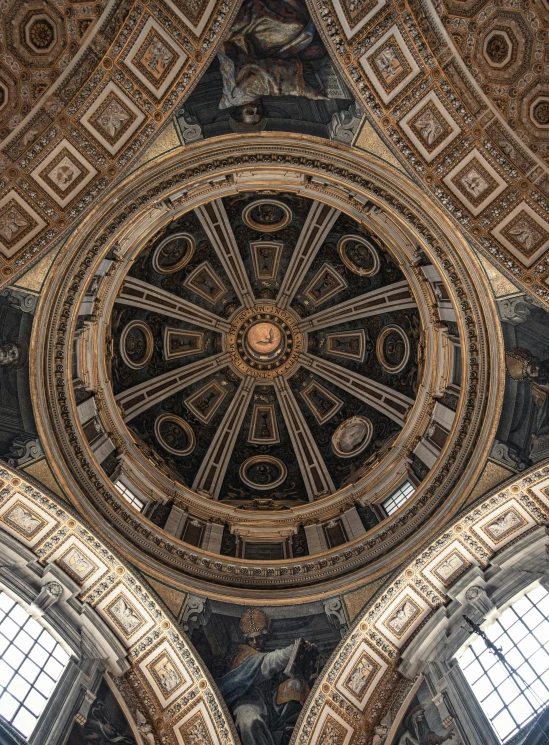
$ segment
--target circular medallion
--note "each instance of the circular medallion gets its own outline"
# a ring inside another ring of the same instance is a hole
[[[338,252],[341,259],[345,265],[354,273],[360,276],[372,276],[378,273],[380,266],[380,261],[378,252],[373,242],[369,240],[366,236],[352,235],[346,235],[341,238],[338,244]]]
[[[132,321],[126,326],[122,332],[120,340],[120,353],[125,363],[133,369],[141,369],[147,365],[153,353],[154,343],[153,335],[148,325],[141,321]]]
[[[192,428],[185,420],[180,417],[169,414],[165,414],[158,417],[155,421],[154,426],[154,430],[156,437],[163,448],[174,455],[181,456],[185,456],[189,454],[194,450],[196,443],[196,439]]]
[[[264,321],[262,320],[251,324],[245,332],[243,342],[247,352],[252,359],[262,362],[275,360],[283,354],[287,344],[287,336],[282,328],[274,321]]]
[[[240,477],[243,482],[254,489],[262,490],[273,489],[283,483],[287,476],[287,469],[284,463],[279,459],[271,456],[261,455],[249,458],[240,466]]]
[[[185,266],[193,256],[195,248],[195,241],[191,235],[184,233],[176,233],[161,242],[155,250],[152,259],[152,264],[155,271],[161,274],[168,274],[176,272]]]
[[[298,357],[302,347],[302,339],[297,326],[297,319],[290,311],[280,309],[270,304],[258,304],[252,308],[244,309],[232,320],[228,336],[228,350],[231,354],[233,363],[241,373],[259,378],[271,379],[278,375],[287,375],[296,366]]]
[[[277,200],[269,199],[261,199],[253,202],[245,207],[242,214],[242,219],[245,224],[252,229],[263,232],[275,232],[283,229],[292,221],[292,212],[285,204]]]
[[[354,457],[365,449],[370,442],[373,434],[373,426],[371,421],[367,417],[361,416],[354,416],[341,423],[335,431],[332,437],[332,448],[336,455],[342,458],[347,458]]]
[[[530,106],[530,115],[535,125],[541,128],[549,128],[549,97],[545,96],[538,96]]]
[[[410,353],[410,342],[405,332],[400,326],[394,325],[390,325],[383,328],[377,339],[376,346],[376,354],[381,365],[386,371],[394,374],[399,372],[404,369],[409,359]]]

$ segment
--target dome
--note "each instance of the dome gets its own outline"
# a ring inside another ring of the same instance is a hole
[[[322,202],[289,193],[266,194],[252,191],[218,199],[177,218],[137,255],[123,281],[111,311],[110,330],[113,339],[112,392],[130,436],[152,448],[182,486],[211,500],[245,509],[268,496],[275,510],[320,500],[355,484],[381,448],[397,439],[413,407],[418,389],[422,325],[416,301],[396,258],[379,237],[341,211]]]
[[[220,582],[251,588],[271,585],[275,576],[284,595],[286,584],[332,583],[347,572],[362,573],[396,560],[403,541],[418,541],[441,510],[451,512],[459,505],[451,486],[457,477],[477,468],[494,423],[482,417],[484,406],[493,406],[495,368],[490,365],[490,319],[459,251],[460,237],[442,220],[434,221],[406,182],[373,161],[359,168],[341,151],[321,141],[306,146],[299,135],[278,137],[271,135],[226,136],[224,159],[217,158],[214,145],[201,144],[198,162],[191,147],[186,158],[169,159],[120,188],[116,197],[83,225],[66,252],[67,272],[55,279],[44,320],[49,324],[70,305],[70,325],[59,317],[71,362],[62,372],[66,394],[59,398],[59,382],[45,394],[65,423],[51,443],[64,476],[74,481],[73,497],[94,521],[106,519],[111,529],[144,548],[145,562],[181,568],[200,583]],[[82,260],[93,276],[82,282]],[[84,497],[78,484],[90,481]]]

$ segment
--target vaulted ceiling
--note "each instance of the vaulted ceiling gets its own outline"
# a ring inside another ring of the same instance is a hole
[[[110,556],[98,587],[81,583],[76,594],[116,627],[103,602],[115,580],[148,623],[149,636],[123,640],[137,675],[135,688],[152,706],[155,732],[171,745],[238,742],[216,684],[249,606],[273,617],[273,650],[302,633],[314,637],[326,660],[353,626],[314,684],[292,736],[292,744],[364,745],[384,710],[406,690],[396,667],[409,639],[449,596],[449,588],[468,568],[486,567],[498,550],[547,520],[545,459],[549,456],[549,64],[545,50],[549,13],[545,0],[418,0],[265,0],[127,0],[93,3],[14,0],[2,13],[0,48],[0,456],[10,464],[1,498],[13,499],[25,472],[23,509],[41,510],[58,541],[81,540],[94,561],[110,545],[122,563]],[[196,687],[163,698],[144,666],[158,640],[172,648],[183,679],[194,664]],[[262,48],[276,42],[253,25],[272,12],[301,28],[291,65]],[[372,655],[380,677],[357,698],[343,681],[364,653]],[[401,636],[387,625],[411,597],[418,609]],[[22,545],[62,565],[47,533]],[[406,480],[413,494],[393,514],[382,505]],[[152,607],[138,582],[149,583],[172,613]],[[197,704],[206,729],[178,728]],[[513,527],[502,537],[486,532],[489,521],[507,518]],[[450,578],[437,574],[436,557],[460,564]],[[58,495],[41,509],[44,486]],[[170,630],[180,625],[196,650]]]

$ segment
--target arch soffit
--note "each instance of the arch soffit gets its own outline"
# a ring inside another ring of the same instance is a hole
[[[72,42],[64,60],[65,68],[51,71],[51,80],[30,110],[29,73],[25,71],[9,90],[0,82],[4,111],[0,111],[0,120],[7,111],[11,120],[0,121],[3,139],[0,160],[3,173],[1,207],[16,215],[17,230],[0,231],[0,285],[10,281],[55,245],[60,245],[71,233],[75,222],[87,212],[91,203],[98,202],[124,170],[130,170],[138,154],[160,133],[211,62],[221,38],[237,13],[241,0],[198,0],[188,3],[177,0],[145,0],[134,3],[127,0],[109,0],[93,8],[100,14],[78,43]],[[81,10],[67,7],[65,13],[71,27],[80,22]],[[17,112],[17,84],[26,90],[25,105]],[[61,167],[65,176],[60,180]]]
[[[456,4],[425,0],[415,3],[381,0],[358,4],[345,0],[307,1],[310,12],[332,56],[362,104],[377,133],[408,172],[423,184],[426,193],[467,235],[472,244],[505,274],[544,304],[549,305],[547,256],[549,248],[549,167],[536,143],[536,122],[521,118],[520,124],[526,146],[510,126],[520,118],[507,117],[496,96],[490,97],[490,86],[483,83],[482,89],[472,72],[473,68],[488,71],[488,60],[482,58],[464,61],[452,34],[472,40],[485,2],[470,4],[471,10],[455,10]],[[468,191],[467,176],[475,166],[490,176],[482,195]],[[388,54],[401,61],[400,74],[384,79],[383,62],[378,69],[376,60],[380,54]],[[540,238],[533,250],[531,242],[513,232],[521,220]],[[525,9],[531,30],[545,25],[544,13]],[[535,93],[541,82],[535,77],[528,89],[534,107]],[[543,65],[535,66],[533,56],[529,63],[536,73],[543,72]],[[496,8],[487,22],[496,23],[499,12]]]
[[[474,255],[454,232],[446,233],[447,224],[440,214],[435,219],[421,209],[421,193],[395,169],[388,169],[373,157],[355,158],[348,150],[319,142],[309,146],[287,136],[274,147],[273,137],[227,137],[227,158],[216,159],[216,143],[208,149],[190,147],[183,156],[165,156],[149,172],[118,188],[118,192],[102,205],[100,212],[84,223],[77,239],[68,242],[60,259],[60,271],[49,280],[35,329],[51,326],[51,346],[46,350],[35,343],[37,356],[31,377],[38,422],[44,433],[55,430],[62,443],[68,431],[78,432],[78,423],[71,419],[70,351],[77,306],[99,262],[114,246],[117,262],[123,262],[177,215],[211,198],[241,190],[274,187],[289,189],[337,205],[368,225],[372,214],[372,199],[379,205],[381,218],[392,213],[396,221],[385,226],[413,251],[419,240],[447,283],[457,309],[463,338],[468,338],[469,350],[464,378],[469,381],[462,394],[463,407],[453,432],[461,428],[456,447],[447,447],[439,466],[419,499],[427,500],[436,494],[441,481],[449,491],[457,478],[454,466],[465,467],[464,443],[480,437],[470,455],[466,473],[460,472],[464,482],[473,483],[476,470],[481,467],[484,450],[489,446],[501,404],[501,359],[489,356],[492,345],[501,357],[500,332],[489,292],[476,287],[470,276],[481,277]],[[140,547],[153,541],[152,555],[180,569],[183,565],[189,574],[247,585],[254,582],[254,572],[243,562],[226,561],[195,549],[186,552],[168,535],[157,541],[158,530],[143,529],[142,523],[112,496],[112,487],[95,463],[90,472],[90,457],[69,447],[66,467],[51,436],[43,438],[68,494],[80,492],[72,474],[79,470],[79,484],[86,483],[86,493],[101,492],[96,504],[109,506],[109,524],[130,532]],[[334,569],[357,568],[357,556],[371,561],[380,555],[380,539],[356,543],[322,558],[320,562],[271,571],[267,566],[263,572],[272,586],[273,576],[288,575],[281,584],[297,586],[325,573],[334,577]],[[95,321],[103,314],[103,304],[99,301]],[[448,500],[441,510],[458,508]],[[404,527],[409,542],[412,529],[411,523]],[[59,411],[50,418],[50,405]],[[105,350],[98,349],[97,359],[102,359]],[[482,433],[478,429],[483,421],[488,423]],[[405,560],[401,554],[394,562]],[[413,538],[422,538],[417,530]],[[93,511],[86,514],[93,520]],[[173,483],[163,487],[173,489]]]
[[[308,700],[294,731],[291,745],[311,745],[323,742],[323,727],[336,733],[334,745],[369,741],[375,725],[389,706],[393,707],[392,697],[401,677],[396,671],[406,658],[406,649],[416,639],[421,647],[421,631],[443,611],[443,607],[456,596],[453,590],[469,570],[475,577],[513,546],[518,553],[536,532],[541,532],[541,541],[547,543],[544,530],[549,518],[549,466],[546,462],[491,494],[454,520],[444,531],[371,599],[355,620],[349,633],[332,655]],[[374,669],[358,698],[349,685],[349,680],[356,666],[365,658]],[[535,580],[536,576],[521,578],[524,586]]]
[[[126,653],[136,684],[132,687],[158,729],[160,721],[170,741],[181,745],[185,724],[199,718],[210,735],[212,745],[223,745],[238,741],[222,700],[201,661],[157,598],[125,564],[56,497],[40,489],[14,469],[5,467],[0,470],[0,528],[6,546],[18,542],[26,556],[32,556],[43,568],[45,577],[55,567],[54,578],[63,580],[64,588],[73,588],[75,599],[94,611]],[[336,744],[352,742],[372,728],[386,704],[397,681],[396,669],[409,642],[442,605],[446,604],[459,577],[471,567],[486,568],[503,550],[521,542],[549,521],[549,464],[532,470],[465,512],[370,601],[327,664],[300,717],[292,742],[301,745],[323,741],[322,730],[335,720],[340,737]],[[176,695],[165,696],[149,671],[150,663],[166,652],[183,681]],[[373,661],[375,673],[359,700],[345,683],[363,654]],[[94,566],[86,578],[80,580],[67,562],[68,551],[75,548]],[[129,633],[113,610],[120,596],[141,622]],[[15,523],[13,507],[20,506],[40,522],[32,536]],[[405,603],[417,610],[404,630],[391,627],[392,618]],[[453,556],[463,563],[454,567],[455,578],[445,579],[439,566]],[[115,675],[127,665],[111,660],[109,665]]]
[[[413,10],[401,2],[383,0],[354,6],[347,0],[327,0],[318,4],[308,1],[310,11],[334,58],[365,108],[378,133],[409,174],[421,180],[428,194],[468,235],[469,239],[504,273],[545,304],[549,304],[546,257],[549,239],[549,175],[547,163],[518,140],[494,102],[477,84],[444,24],[449,18],[439,16],[431,0],[414,4]],[[142,3],[132,6],[122,0],[111,0],[84,39],[80,49],[63,72],[5,140],[2,162],[7,171],[6,192],[21,206],[21,218],[34,228],[2,250],[4,263],[0,283],[10,281],[56,243],[67,238],[74,220],[81,217],[147,144],[162,131],[162,124],[187,96],[208,65],[238,9],[240,1],[204,0],[197,4],[192,20],[171,0]],[[145,25],[150,22],[180,51],[174,75],[159,97],[132,68]],[[125,127],[121,145],[98,141],[88,126],[93,117],[84,102],[101,96],[108,86],[121,84],[129,93],[130,119],[136,118],[137,126]],[[85,156],[70,139],[75,132],[87,141],[85,170],[91,176],[80,181],[73,199],[43,190],[44,185],[30,174],[39,158],[42,171],[68,140],[77,161]],[[398,88],[385,90],[369,60],[378,45],[394,38],[400,46],[395,55],[406,60],[407,77]],[[462,175],[453,169],[469,153],[490,175],[491,191],[480,202],[457,183]],[[436,148],[427,125],[415,126],[425,107],[429,117],[438,121]],[[43,202],[30,212],[24,193],[38,188]],[[511,232],[521,220],[527,225],[529,237]],[[539,22],[531,9],[529,22]]]
[[[162,603],[125,561],[118,556],[61,500],[32,483],[26,475],[2,464],[0,471],[0,541],[6,545],[6,556],[20,555],[16,563],[30,560],[40,566],[42,583],[52,580],[62,583],[63,591],[62,601],[68,605],[68,615],[77,617],[81,632],[93,641],[109,672],[115,677],[123,674],[136,697],[139,711],[146,714],[158,737],[175,745],[183,745],[187,728],[194,726],[202,732],[206,745],[230,745],[238,740],[232,721],[207,669]],[[166,691],[154,669],[167,661],[174,670],[177,684]],[[63,638],[78,653],[79,641],[71,629],[71,639]]]

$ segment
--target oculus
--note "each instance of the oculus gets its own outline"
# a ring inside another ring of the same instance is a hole
[[[196,443],[194,432],[190,425],[183,418],[170,414],[165,414],[158,417],[155,422],[154,427],[155,435],[160,444],[164,449],[173,454],[179,456],[185,456],[190,454],[194,450]]]
[[[287,469],[284,463],[279,459],[272,456],[261,455],[249,458],[243,462],[240,468],[240,479],[247,485],[255,489],[264,490],[271,489],[277,487],[284,482],[287,476]]]
[[[360,276],[372,276],[378,273],[380,269],[380,261],[378,252],[373,242],[368,238],[364,236],[352,235],[347,235],[342,237],[338,243],[338,253],[345,266],[354,273]]]
[[[281,230],[287,226],[292,220],[292,212],[285,204],[277,200],[267,199],[261,199],[253,202],[245,207],[242,213],[242,220],[248,227],[254,230],[264,232],[276,232]]]
[[[155,271],[161,274],[170,274],[178,271],[188,264],[194,253],[195,249],[195,242],[192,236],[186,233],[178,233],[170,236],[161,242],[155,250],[152,259],[152,264]]]
[[[154,341],[152,331],[146,323],[136,320],[128,324],[122,332],[120,342],[120,353],[125,363],[132,369],[140,369],[146,366],[150,360],[154,347]]]
[[[240,372],[254,377],[273,378],[278,375],[287,374],[296,365],[301,348],[302,340],[297,325],[297,320],[290,311],[280,309],[270,304],[259,304],[251,308],[243,309],[233,320],[229,331],[227,347],[232,357],[233,363]]]
[[[394,374],[399,372],[404,369],[409,359],[410,353],[410,342],[405,332],[400,326],[394,325],[390,325],[383,328],[377,339],[376,346],[376,355],[382,367],[388,372]]]
[[[340,458],[348,458],[356,456],[366,448],[372,439],[373,433],[373,423],[366,417],[360,415],[351,417],[340,424],[335,431],[332,437],[332,449]]]

